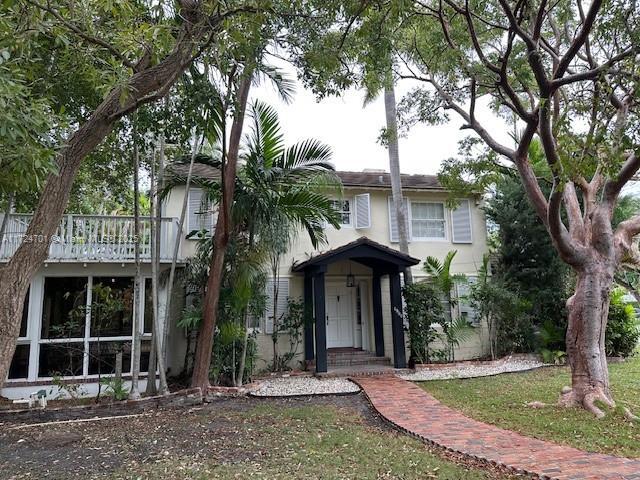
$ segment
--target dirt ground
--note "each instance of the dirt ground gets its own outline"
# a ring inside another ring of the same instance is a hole
[[[398,436],[370,408],[362,394],[343,396],[328,396],[282,399],[228,398],[193,408],[171,408],[152,411],[139,416],[78,423],[54,424],[40,426],[6,423],[0,426],[0,478],[4,480],[36,478],[68,479],[81,478],[201,478],[245,478],[237,473],[224,474],[214,468],[214,475],[207,468],[196,476],[192,469],[195,464],[217,465],[242,464],[259,466],[269,461],[269,457],[274,455],[271,444],[280,442],[276,432],[290,428],[315,432],[322,423],[307,416],[311,412],[332,411],[332,418],[355,420],[360,428],[377,432],[384,436]],[[283,420],[281,412],[299,412],[298,422],[281,428]]]

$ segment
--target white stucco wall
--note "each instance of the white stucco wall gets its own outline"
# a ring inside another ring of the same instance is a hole
[[[290,283],[290,297],[301,298],[303,291],[303,277],[291,272],[292,265],[303,261],[317,254],[343,245],[364,236],[396,250],[399,244],[390,242],[390,232],[388,202],[391,191],[387,188],[360,188],[344,187],[343,198],[352,200],[356,194],[370,193],[371,227],[366,229],[357,229],[352,226],[343,226],[340,230],[330,226],[326,228],[327,244],[315,251],[305,232],[299,232],[296,240],[281,261],[280,278],[288,278]],[[451,250],[458,250],[452,266],[453,272],[474,275],[482,263],[483,254],[488,253],[485,215],[476,199],[472,198],[470,202],[472,231],[472,243],[452,243],[451,211],[445,207],[445,226],[446,238],[442,240],[412,241],[409,246],[409,255],[424,261],[428,255],[441,259]],[[486,354],[488,349],[484,331],[487,326],[478,326],[472,338],[462,344],[456,352],[456,357],[460,359],[476,358]],[[354,262],[340,262],[330,266],[326,275],[328,282],[334,279],[344,279],[348,272],[365,279],[370,279],[371,270]],[[383,319],[385,343],[385,355],[393,361],[388,279],[383,276],[382,283]],[[271,336],[262,332],[257,335],[258,355],[257,369],[265,368],[272,359],[273,351]],[[446,202],[447,192],[405,189],[404,196],[411,201]],[[185,188],[179,187],[172,191],[165,203],[165,216],[179,217]],[[183,259],[194,254],[197,242],[183,238],[180,252]],[[422,262],[411,269],[416,279],[423,277]],[[374,350],[372,315],[368,315],[371,350]],[[303,357],[303,343],[299,348],[299,353],[292,366],[299,367]],[[285,337],[279,341],[281,353],[288,350],[288,342]],[[370,309],[371,286],[370,282],[367,303]]]

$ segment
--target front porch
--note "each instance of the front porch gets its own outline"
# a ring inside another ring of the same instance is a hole
[[[318,255],[293,267],[294,272],[304,273],[304,303],[315,320],[304,327],[305,362],[315,367],[315,373],[326,373],[329,367],[345,367],[344,363],[359,362],[360,366],[370,363],[388,364],[390,356],[395,368],[406,368],[406,358],[401,283],[401,274],[407,268],[417,264],[419,260],[363,237],[341,247]],[[348,264],[348,273],[340,275],[329,270],[340,262]],[[385,330],[384,317],[389,319],[390,335],[385,346]],[[351,261],[360,267],[358,278],[351,271]],[[388,297],[383,296],[383,282],[388,282]],[[371,319],[365,308],[370,303]],[[363,353],[353,355],[358,349]]]

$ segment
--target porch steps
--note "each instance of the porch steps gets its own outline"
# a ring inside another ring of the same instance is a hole
[[[327,364],[329,369],[337,367],[362,366],[369,365],[379,365],[390,366],[390,359],[387,357],[378,357],[372,352],[354,349],[329,349],[327,352]],[[315,360],[308,362],[308,368],[315,368]]]

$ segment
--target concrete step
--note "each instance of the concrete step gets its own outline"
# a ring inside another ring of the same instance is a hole
[[[369,365],[390,365],[390,359],[387,357],[378,357],[370,352],[362,352],[362,354],[348,355],[349,354],[339,355],[334,355],[328,354],[327,359],[327,366],[332,367],[360,366]],[[315,360],[306,363],[310,369],[315,367]]]
[[[327,358],[341,359],[348,358],[364,358],[374,356],[376,355],[372,352],[364,351],[355,351],[351,352],[327,352]]]

